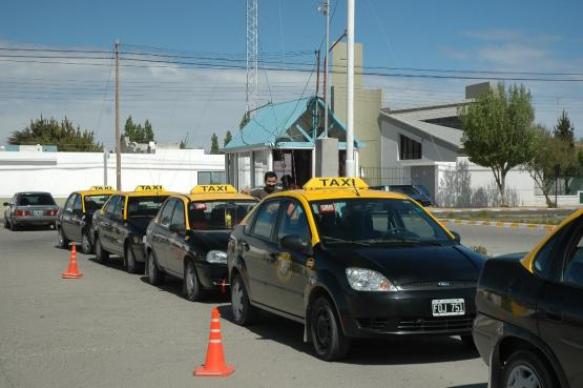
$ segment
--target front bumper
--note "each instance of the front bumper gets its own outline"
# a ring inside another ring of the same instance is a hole
[[[347,336],[357,338],[362,338],[419,335],[464,335],[471,334],[472,326],[475,315],[475,288],[450,289],[405,291],[381,293],[373,292],[354,292],[346,296],[346,306],[339,309],[341,320]],[[463,297],[465,304],[465,314],[460,316],[454,316],[434,317],[432,311],[432,299],[458,299]]]
[[[228,282],[228,271],[227,264],[221,264],[202,262],[197,262],[196,267],[198,278],[203,288],[208,289],[221,289],[229,285]]]

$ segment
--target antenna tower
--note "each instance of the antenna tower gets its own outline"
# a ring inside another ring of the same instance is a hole
[[[246,96],[247,112],[250,112],[256,108],[257,101],[258,81],[258,0],[246,0],[247,5],[246,10],[246,19],[247,31],[246,35],[247,39],[246,56],[246,66],[247,70],[246,81]]]

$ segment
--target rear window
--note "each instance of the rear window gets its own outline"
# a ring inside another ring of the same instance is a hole
[[[55,201],[51,195],[47,193],[40,193],[38,194],[27,194],[21,195],[18,201],[17,206],[39,206],[56,205]]]
[[[84,198],[85,206],[85,210],[88,212],[93,212],[101,208],[109,198],[110,197],[109,193],[108,195],[90,195],[92,196],[86,195]]]
[[[141,197],[130,197],[128,201],[127,216],[128,218],[147,217],[154,217],[158,212],[161,206],[168,196],[145,196]]]
[[[239,224],[256,203],[255,201],[227,201],[223,200],[221,201],[190,202],[189,211],[190,226],[194,229],[207,230],[228,229],[232,229],[235,225]]]
[[[394,192],[397,192],[405,194],[409,196],[419,195],[418,194],[420,193],[412,186],[390,186],[390,190]]]

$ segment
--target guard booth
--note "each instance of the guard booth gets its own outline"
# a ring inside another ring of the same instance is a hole
[[[270,103],[255,110],[246,125],[239,130],[230,131],[234,134],[232,139],[221,151],[225,153],[225,167],[227,183],[233,184],[238,190],[263,186],[264,172],[274,171],[280,179],[284,175],[292,176],[297,187],[301,187],[316,174],[318,159],[315,154],[316,139],[324,139],[324,100],[318,97],[312,97],[277,103]],[[338,146],[338,175],[345,175],[346,126],[329,110],[328,138],[336,138]],[[358,156],[362,143],[355,139],[355,171],[358,171]]]

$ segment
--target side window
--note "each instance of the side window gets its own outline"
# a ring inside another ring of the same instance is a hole
[[[82,199],[81,195],[76,195],[75,199],[73,203],[73,211],[81,211],[82,209],[82,205],[81,201]]]
[[[281,219],[279,226],[277,237],[279,241],[284,237],[290,235],[295,235],[306,241],[310,241],[311,237],[305,212],[301,204],[295,201],[290,201],[284,205]]]
[[[78,195],[77,194],[73,194],[71,195],[70,195],[65,204],[64,208],[66,212],[72,212],[73,208],[73,204],[75,200]]]
[[[583,223],[580,223],[574,230],[571,240],[567,246],[562,275],[563,282],[565,283],[583,288]]]
[[[121,196],[114,196],[108,203],[106,208],[105,209],[105,213],[108,218],[114,218],[115,216],[115,210],[121,200]]]
[[[280,205],[280,201],[270,201],[263,204],[257,213],[253,227],[251,233],[263,238],[271,240],[272,236],[272,232],[276,222],[278,212]]]
[[[176,201],[174,200],[168,200],[161,211],[160,217],[159,219],[159,223],[164,226],[169,226],[172,219],[172,215],[175,205]]]
[[[540,275],[546,279],[550,279],[553,273],[557,272],[552,270],[553,266],[553,257],[558,257],[563,244],[559,243],[568,235],[573,231],[573,225],[569,226],[565,226],[560,232],[555,234],[542,248],[534,259],[534,270]]]
[[[180,226],[181,229],[184,230],[186,229],[185,220],[184,205],[183,201],[179,200],[175,201],[175,203],[176,203],[174,212],[172,217],[172,221],[171,224]]]
[[[122,196],[121,195],[115,205],[115,209],[114,207],[113,212],[112,218],[119,221],[123,219],[123,212],[125,200],[125,197]]]

